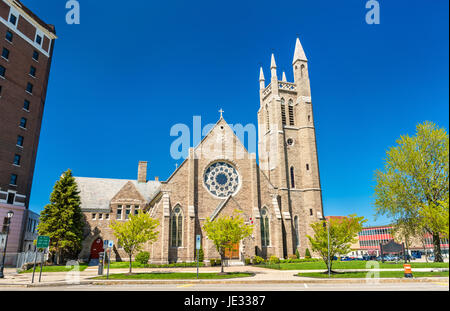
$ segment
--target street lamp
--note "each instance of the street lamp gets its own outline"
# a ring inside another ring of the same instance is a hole
[[[6,233],[5,242],[3,252],[2,263],[0,266],[0,278],[4,278],[4,273],[3,273],[5,262],[6,253],[8,238],[10,224],[11,220],[14,215],[14,212],[10,210],[11,211],[7,212],[7,217],[5,233]]]
[[[330,258],[330,236],[329,225],[327,225],[327,219],[325,217],[321,219],[325,222],[323,222],[323,226],[324,228],[327,227],[327,234],[328,240],[327,244],[328,252],[328,262],[327,269],[328,267],[328,272],[329,278],[331,275]]]

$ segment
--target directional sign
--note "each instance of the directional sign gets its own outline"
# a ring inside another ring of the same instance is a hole
[[[45,248],[49,247],[50,237],[48,236],[38,236],[37,241],[36,247],[39,248]]]
[[[201,247],[201,235],[196,235],[196,248],[198,251]]]
[[[108,240],[108,248],[113,248],[114,244],[114,241],[112,240]]]

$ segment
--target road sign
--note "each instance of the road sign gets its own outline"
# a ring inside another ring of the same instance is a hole
[[[196,235],[196,248],[198,251],[201,247],[201,235]]]
[[[38,236],[37,241],[36,247],[39,248],[45,248],[49,247],[50,237],[48,236]]]
[[[114,244],[114,241],[112,240],[108,240],[108,248],[113,248]]]
[[[103,245],[104,248],[108,247],[108,244],[109,240],[104,240]]]

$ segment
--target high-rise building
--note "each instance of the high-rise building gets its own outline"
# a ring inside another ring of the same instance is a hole
[[[3,222],[6,212],[10,210],[14,211],[8,244],[8,251],[14,252],[20,249],[24,224],[28,218],[27,214],[40,133],[52,57],[56,35],[54,26],[44,22],[18,0],[0,0],[0,146],[0,221]]]

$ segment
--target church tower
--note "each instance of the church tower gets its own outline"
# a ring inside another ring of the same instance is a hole
[[[263,69],[260,69],[260,108],[258,112],[259,152],[259,159],[260,167],[271,183],[277,190],[276,201],[281,212],[283,224],[283,256],[295,253],[296,248],[303,257],[305,249],[309,247],[306,235],[312,235],[310,224],[319,220],[323,215],[321,191],[318,162],[308,66],[308,61],[299,39],[297,37],[294,54],[293,63],[294,82],[287,82],[284,71],[282,80],[278,80],[275,56],[271,54],[271,72],[270,83],[266,87]]]

